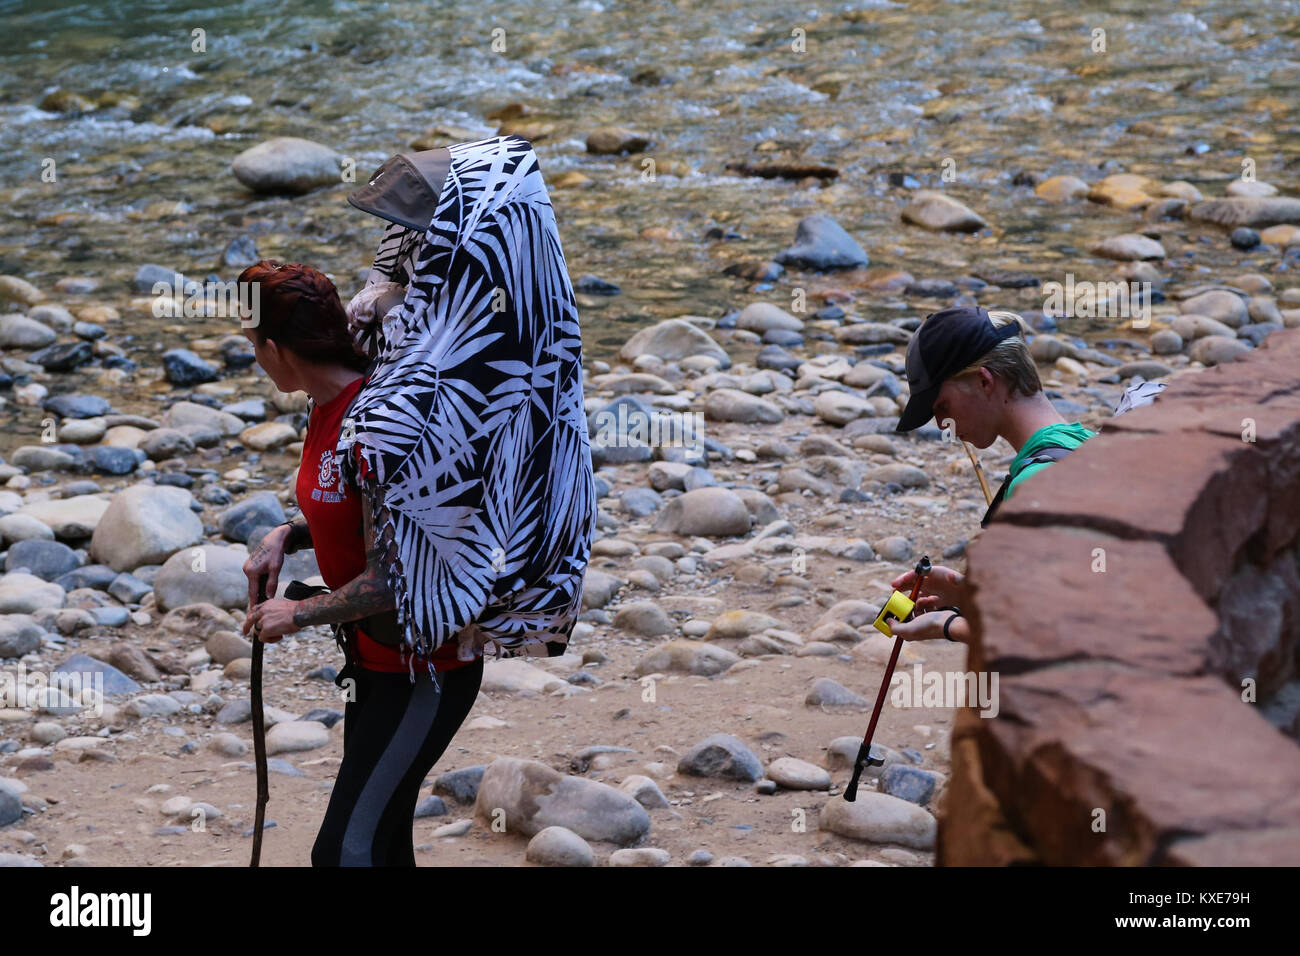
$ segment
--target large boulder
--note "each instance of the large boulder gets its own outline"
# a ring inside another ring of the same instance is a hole
[[[206,603],[221,608],[243,608],[248,603],[248,580],[241,569],[248,556],[247,550],[209,545],[185,547],[171,556],[163,565],[154,580],[154,594],[160,609],[166,611],[189,604]]]
[[[306,193],[318,187],[341,183],[339,155],[327,146],[313,141],[296,137],[275,137],[241,152],[232,162],[232,172],[241,183],[256,192],[275,192]]]
[[[731,366],[731,361],[725,350],[704,331],[684,319],[668,319],[635,333],[624,345],[620,351],[620,357],[630,362],[643,355],[653,355],[667,362],[697,355],[707,355],[718,359],[720,369]]]
[[[625,846],[640,841],[650,830],[650,818],[645,809],[630,795],[600,782],[561,773],[542,763],[510,757],[499,757],[489,765],[479,784],[474,812],[490,824],[503,825],[506,832],[532,836],[551,826],[562,826],[588,840],[607,842]]]
[[[187,489],[142,484],[130,487],[118,493],[105,511],[91,540],[91,556],[119,572],[131,570],[142,565],[162,563],[181,549],[203,541],[203,522],[191,507],[193,499]]]
[[[730,536],[747,534],[751,526],[750,514],[743,500],[731,490],[719,487],[706,487],[687,492],[672,499],[666,507],[658,513],[653,524],[654,531],[689,536]]]
[[[24,506],[18,513],[36,518],[50,527],[56,538],[76,540],[91,537],[99,522],[111,504],[108,499],[95,495],[78,495],[69,498],[53,499]]]

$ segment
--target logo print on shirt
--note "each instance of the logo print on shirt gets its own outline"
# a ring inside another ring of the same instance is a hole
[[[341,480],[341,460],[336,458],[332,449],[327,449],[321,453],[320,466],[318,472],[318,487],[312,490],[312,499],[329,503],[335,503],[345,500],[347,496],[346,487]],[[338,491],[326,490],[338,481]]]

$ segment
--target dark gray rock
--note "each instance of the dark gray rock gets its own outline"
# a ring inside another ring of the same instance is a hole
[[[862,248],[830,215],[816,214],[804,218],[797,226],[794,245],[775,256],[775,261],[783,265],[818,270],[856,268],[868,265],[870,259]]]
[[[693,745],[680,759],[677,767],[678,773],[694,776],[719,777],[750,782],[762,779],[764,775],[762,764],[758,757],[735,736],[718,732]]]
[[[105,415],[111,411],[111,406],[108,401],[99,396],[79,393],[65,393],[45,398],[41,405],[44,409],[64,418],[81,419]]]
[[[332,728],[338,721],[344,719],[344,714],[336,710],[325,708],[314,708],[299,718],[298,719],[302,721],[316,721],[321,723],[328,728]]]
[[[891,795],[922,806],[928,804],[942,778],[937,773],[904,764],[892,764],[883,768],[882,783],[884,792]]]
[[[118,577],[118,573],[106,565],[98,564],[91,564],[76,568],[53,580],[68,592],[77,588],[89,588],[102,591],[108,590],[114,580]]]
[[[173,349],[164,353],[162,360],[167,380],[174,385],[187,387],[216,380],[218,376],[218,370],[189,349]]]
[[[414,811],[414,818],[418,819],[446,815],[448,811],[444,802],[441,798],[435,795],[430,795],[421,800]]]
[[[142,690],[141,685],[124,673],[111,665],[82,653],[76,653],[64,660],[56,669],[63,672],[103,674],[103,691],[106,696],[137,693]]]
[[[118,600],[126,604],[136,604],[141,602],[152,589],[152,585],[142,580],[129,572],[123,572],[115,575],[107,587],[108,592]]]
[[[66,545],[56,541],[41,539],[26,539],[15,543],[6,554],[5,571],[10,572],[26,567],[29,572],[47,581],[52,581],[78,567],[79,561],[76,552]]]
[[[480,765],[443,773],[437,777],[432,788],[435,793],[452,799],[461,804],[473,804],[477,798],[478,789],[488,765]]]
[[[135,449],[116,446],[99,445],[91,448],[85,465],[94,471],[112,475],[123,475],[132,473],[145,458],[144,454]]]
[[[89,343],[82,341],[70,343],[55,344],[31,353],[26,360],[43,367],[46,371],[55,372],[71,371],[81,365],[91,361],[93,357],[93,350]]]
[[[223,536],[234,541],[247,542],[252,531],[259,526],[278,525],[286,519],[283,506],[274,492],[264,491],[250,496],[222,513],[218,518],[218,525]]]

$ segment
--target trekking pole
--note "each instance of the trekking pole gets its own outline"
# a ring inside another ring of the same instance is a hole
[[[871,747],[877,724],[903,642],[903,637],[895,635],[894,644],[882,682],[868,728],[855,760],[853,775],[844,793],[844,800],[854,803],[862,770],[869,765],[883,766],[883,759],[871,756]],[[923,556],[915,567],[916,579],[909,598],[898,592],[894,592],[876,619],[874,626],[883,633],[893,635],[888,623],[891,618],[903,621],[910,617],[925,576],[931,571],[931,564],[928,556]]]
[[[968,442],[962,442],[963,445],[971,461],[984,496],[986,500],[986,505],[991,505],[993,497],[984,472],[972,445]]]
[[[265,719],[262,686],[264,646],[259,634],[254,633],[250,681],[251,705],[257,785],[255,820],[250,868],[259,868],[266,805],[269,800],[269,789],[265,731]],[[257,603],[261,605],[267,598],[267,575],[260,575],[258,585]]]

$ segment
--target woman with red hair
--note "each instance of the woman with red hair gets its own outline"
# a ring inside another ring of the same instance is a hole
[[[344,755],[326,815],[312,852],[312,865],[414,865],[412,823],[419,787],[473,706],[482,676],[482,656],[458,661],[456,643],[447,643],[430,658],[433,669],[443,675],[441,691],[424,674],[422,681],[409,682],[396,635],[395,603],[367,498],[349,483],[335,453],[348,409],[366,380],[369,359],[357,351],[337,292],[330,279],[311,267],[262,261],[242,272],[240,282],[257,283],[257,313],[243,330],[254,346],[257,361],[281,392],[306,391],[310,400],[310,415],[295,492],[302,514],[267,534],[243,566],[250,582],[249,612],[243,630],[269,643],[309,625],[333,624],[349,662],[335,682],[349,692],[345,706]],[[329,592],[300,601],[273,597],[256,604],[258,577],[267,576],[267,595],[275,594],[285,554],[311,547]]]
[[[412,817],[418,787],[471,707],[479,686],[483,655],[552,657],[564,654],[579,615],[597,510],[582,379],[580,329],[576,303],[551,204],[532,144],[513,135],[391,157],[348,201],[386,222],[365,288],[343,309],[328,279],[305,267],[258,264],[241,278],[259,282],[260,320],[247,330],[263,366],[282,390],[305,389],[314,399],[297,487],[306,524],[293,523],[248,561],[251,605],[257,575],[278,571],[284,549],[311,538],[330,594],[301,601],[269,600],[250,608],[246,626],[265,640],[307,624],[338,623],[354,653],[343,673],[357,680],[357,697],[345,713],[344,760],[312,857],[314,865],[413,864]]]

